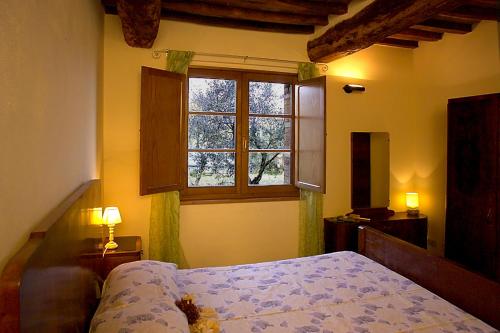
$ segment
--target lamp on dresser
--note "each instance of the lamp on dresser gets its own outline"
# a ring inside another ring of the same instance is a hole
[[[417,192],[407,192],[406,195],[406,202],[407,212],[408,216],[418,216],[419,214],[419,196]]]

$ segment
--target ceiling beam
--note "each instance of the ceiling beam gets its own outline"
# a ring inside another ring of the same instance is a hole
[[[353,53],[370,46],[398,32],[427,19],[431,18],[441,11],[453,9],[462,4],[461,0],[376,0],[351,18],[341,22],[329,29],[321,36],[308,42],[308,54],[311,61],[316,62],[327,62]]]
[[[199,24],[223,27],[239,29],[245,29],[249,30],[273,32],[299,34],[312,34],[314,31],[314,26],[310,25],[301,25],[279,24],[264,22],[258,22],[245,20],[229,19],[225,19],[213,17],[208,17],[185,13],[179,13],[171,11],[162,11],[162,18],[179,21],[188,22]]]
[[[455,22],[433,19],[428,20],[424,21],[412,26],[412,28],[418,29],[435,32],[446,33],[464,34],[468,33],[472,31],[472,24],[467,24]]]
[[[446,11],[439,13],[439,17],[444,19],[448,18],[453,19],[464,19],[475,20],[479,21],[483,20],[500,21],[500,8],[491,8],[472,6],[463,6],[452,11]]]
[[[381,41],[376,43],[377,44],[381,45],[397,47],[414,49],[418,47],[419,45],[418,41],[408,40],[403,40],[391,38],[386,38]]]
[[[390,36],[390,38],[400,39],[404,40],[425,41],[437,41],[441,39],[442,39],[443,34],[442,33],[413,29],[409,28],[401,31],[395,34]]]
[[[127,44],[132,47],[151,48],[157,35],[159,27],[161,11],[161,0],[117,0],[116,3],[117,7],[117,11],[122,23],[122,30]]]
[[[288,0],[254,0],[250,1],[246,0],[196,0],[196,3],[203,3],[219,5],[231,7],[260,10],[274,12],[289,13],[309,15],[341,15],[347,13],[348,5],[351,0],[324,0],[320,1]],[[187,0],[178,2],[193,3],[193,1]],[[164,3],[170,2],[170,0],[166,0]]]
[[[162,7],[167,13],[170,11],[177,13],[194,14],[201,16],[213,17],[223,19],[234,19],[261,22],[270,22],[280,24],[311,25],[328,25],[328,16],[326,15],[319,16],[290,14],[286,13],[271,12],[262,10],[252,9],[247,9],[197,2],[169,1],[162,3]]]
[[[497,0],[467,0],[467,3],[471,5],[475,5],[490,8],[500,8],[500,2]]]

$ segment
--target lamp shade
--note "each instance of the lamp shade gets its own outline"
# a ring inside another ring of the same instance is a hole
[[[108,207],[104,209],[103,219],[103,223],[107,225],[113,225],[118,224],[122,222],[118,207]]]
[[[419,207],[419,198],[418,193],[414,192],[409,192],[407,193],[406,194],[406,205],[408,209],[418,209]]]
[[[103,224],[102,207],[98,207],[96,208],[90,208],[89,210],[89,214],[90,224],[93,225],[101,225]]]

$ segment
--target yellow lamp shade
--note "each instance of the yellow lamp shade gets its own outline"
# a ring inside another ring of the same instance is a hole
[[[406,205],[408,209],[412,209],[412,210],[420,208],[419,207],[419,198],[418,193],[414,192],[409,192],[407,193],[406,194]]]
[[[108,207],[104,209],[103,219],[103,223],[107,225],[113,225],[118,224],[122,222],[119,210],[117,207]]]
[[[93,225],[101,225],[103,224],[102,207],[98,207],[96,208],[90,208],[89,210],[89,214],[90,224]]]

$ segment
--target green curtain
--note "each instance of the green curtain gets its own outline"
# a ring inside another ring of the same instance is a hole
[[[181,268],[187,268],[188,266],[179,239],[179,232],[180,228],[179,221],[180,200],[178,191],[171,191],[171,192],[152,194],[149,236],[149,259],[175,263]],[[176,73],[186,74],[190,63],[195,52],[170,50],[167,55],[167,70]]]
[[[300,191],[299,216],[299,256],[310,256],[324,253],[324,242],[323,219],[323,194],[302,189]],[[314,63],[300,63],[298,67],[298,75],[299,81],[305,80],[319,76],[319,72]]]

